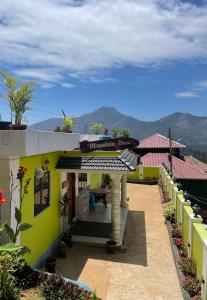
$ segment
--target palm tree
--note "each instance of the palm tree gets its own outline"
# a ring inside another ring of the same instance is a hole
[[[8,103],[11,113],[11,118],[12,120],[12,115],[14,115],[15,123],[15,125],[21,125],[22,120],[25,112],[31,109],[28,105],[33,99],[34,86],[35,82],[26,82],[22,84],[14,77],[12,77],[7,73],[4,71],[0,71],[0,74],[3,78],[4,86],[5,90],[5,94],[0,94],[0,97],[5,99]]]

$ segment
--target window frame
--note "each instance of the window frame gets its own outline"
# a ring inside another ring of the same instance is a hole
[[[44,177],[37,179],[34,175],[34,218],[50,206],[50,200],[51,190],[50,192],[51,186],[51,173],[48,169],[47,171],[45,171],[43,176]],[[35,195],[38,191],[40,194],[40,201],[39,208],[37,208],[38,203],[37,205],[35,202]],[[43,195],[43,190],[46,189],[47,189],[48,193],[48,203],[45,201]],[[46,179],[46,184],[44,183],[44,179]],[[38,186],[36,183],[38,179],[38,184]],[[43,203],[44,201],[46,202],[44,203]]]

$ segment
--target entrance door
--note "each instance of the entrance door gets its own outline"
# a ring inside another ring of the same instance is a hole
[[[67,186],[67,195],[69,200],[68,201],[68,222],[71,223],[71,221],[75,218],[76,210],[75,205],[76,207],[75,192],[75,173],[68,173],[67,176],[68,185]]]

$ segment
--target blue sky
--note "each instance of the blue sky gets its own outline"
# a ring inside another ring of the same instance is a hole
[[[85,1],[63,0],[39,0],[33,1],[1,0],[0,13],[0,67],[23,80],[36,80],[36,86],[35,97],[31,111],[27,113],[26,117],[29,124],[53,117],[60,117],[62,107],[68,115],[73,114],[77,116],[93,111],[101,106],[114,106],[121,112],[139,119],[148,121],[157,119],[178,111],[191,113],[197,115],[207,115],[207,1],[151,0],[91,0]],[[3,119],[9,119],[9,113],[6,103],[0,99],[0,113]]]

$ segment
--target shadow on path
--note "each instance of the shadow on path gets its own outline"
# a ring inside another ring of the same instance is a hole
[[[74,244],[74,246],[68,250],[68,255],[67,259],[57,259],[57,273],[61,274],[66,277],[77,280],[82,272],[86,264],[90,259],[108,262],[139,265],[147,266],[147,253],[146,238],[145,219],[145,215],[143,211],[129,211],[128,214],[126,230],[124,241],[124,246],[126,250],[125,254],[118,250],[113,254],[108,254],[105,247],[98,247],[83,245]]]

